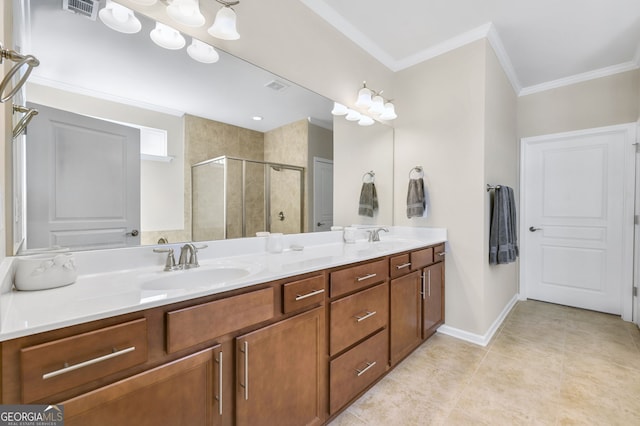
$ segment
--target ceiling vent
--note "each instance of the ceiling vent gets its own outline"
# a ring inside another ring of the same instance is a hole
[[[86,17],[95,21],[98,13],[100,0],[63,0],[63,10],[69,11]]]
[[[273,80],[264,85],[266,86],[265,87],[269,88],[275,91],[281,92],[285,90],[290,87],[290,85],[282,81],[278,80]]]

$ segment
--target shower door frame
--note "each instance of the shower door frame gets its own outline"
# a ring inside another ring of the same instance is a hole
[[[193,171],[195,167],[201,166],[212,163],[223,164],[223,237],[227,240],[227,210],[228,204],[227,200],[228,190],[227,186],[228,182],[228,165],[227,160],[241,161],[241,205],[242,227],[242,238],[247,237],[246,232],[246,182],[247,162],[259,164],[263,165],[264,181],[264,207],[265,225],[266,231],[271,232],[271,186],[270,171],[271,167],[296,171],[300,172],[300,224],[299,229],[300,233],[304,232],[304,223],[305,211],[304,207],[305,195],[305,168],[288,164],[248,159],[239,157],[227,156],[225,155],[202,161],[192,165],[191,169],[192,183],[193,181]],[[192,191],[192,206],[191,211],[192,219],[191,223],[193,235],[193,188]]]

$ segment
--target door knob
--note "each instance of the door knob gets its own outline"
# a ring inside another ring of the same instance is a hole
[[[130,232],[126,233],[126,236],[130,236],[135,237],[139,235],[139,231],[136,229],[135,229]]]
[[[542,230],[542,228],[538,228],[531,226],[529,229],[530,232],[535,232],[539,230]]]
[[[317,225],[318,226],[320,226],[325,225],[321,222],[318,222]]]

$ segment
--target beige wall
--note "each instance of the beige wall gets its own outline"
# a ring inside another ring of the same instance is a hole
[[[393,225],[393,164],[394,128],[377,123],[367,127],[360,126],[355,122],[346,121],[344,117],[339,116],[334,118],[334,177],[333,188],[334,210],[334,225],[345,226],[354,224],[371,225]],[[358,215],[359,200],[363,179],[363,175],[370,171],[375,171],[375,184],[379,202],[379,209],[373,218]]]
[[[398,119],[396,120],[394,162],[395,194],[395,225],[445,227],[448,231],[450,251],[447,256],[446,273],[446,325],[475,333],[484,334],[484,266],[487,260],[484,254],[486,192],[484,188],[484,148],[485,67],[486,43],[483,39],[397,73],[396,82]],[[423,166],[428,197],[428,217],[406,219],[406,199],[409,171],[416,165]]]
[[[520,97],[518,101],[518,131],[519,137],[526,137],[633,122],[638,119],[639,111],[640,69],[626,72]]]
[[[492,48],[487,46],[486,54],[485,126],[484,183],[495,185],[499,184],[511,186],[515,190],[516,203],[518,211],[518,173],[519,167],[517,131],[517,97]],[[489,236],[491,217],[491,199],[493,195],[484,191],[484,230],[483,253],[485,273],[483,303],[485,310],[482,328],[487,331],[509,302],[518,292],[518,262],[505,265],[488,265]]]

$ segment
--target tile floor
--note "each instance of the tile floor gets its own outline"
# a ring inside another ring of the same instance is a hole
[[[332,422],[330,426],[391,425],[396,426],[427,425],[640,425],[640,332],[635,324],[625,322],[615,316],[535,301],[520,301],[512,310],[488,346],[481,347],[438,333],[427,341],[375,386]]]

